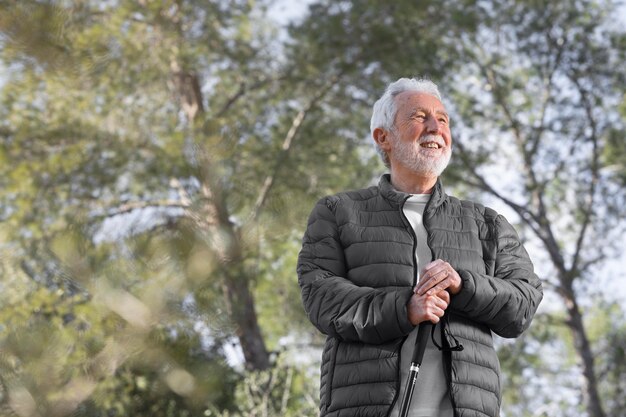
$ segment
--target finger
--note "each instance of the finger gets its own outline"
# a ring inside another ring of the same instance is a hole
[[[446,300],[436,296],[423,296],[421,302],[423,306],[424,313],[431,312],[441,312],[441,315],[446,310],[449,304]]]
[[[431,310],[431,314],[436,317],[438,318],[443,317],[443,316],[445,313],[444,309],[443,309],[436,307]]]
[[[447,277],[447,278],[443,280],[438,283],[433,287],[432,287],[425,292],[426,295],[431,296],[429,295],[434,295],[438,293],[447,289],[452,283],[452,279],[451,277]]]
[[[434,267],[428,270],[425,274],[426,279],[431,278],[437,276],[441,274],[448,274],[450,269],[449,265],[445,263],[442,263],[442,264],[434,266]]]
[[[426,272],[435,267],[438,265],[440,265],[443,263],[445,263],[446,262],[440,259],[436,259],[436,260],[430,262],[423,267],[422,272]]]
[[[433,296],[435,304],[435,306],[436,306],[442,310],[446,310],[449,304],[449,303],[439,297]]]
[[[450,265],[446,262],[438,260],[428,264],[422,271],[420,275],[421,279],[425,280],[429,279],[429,278],[449,269]]]
[[[434,286],[427,290],[424,294],[428,296],[434,295],[440,292],[445,290],[449,285],[449,281],[448,279],[444,279],[444,280],[439,282]]]
[[[435,294],[435,296],[441,299],[448,304],[450,303],[450,301],[451,297],[449,292],[445,290],[444,291],[440,291]]]
[[[433,283],[432,281],[437,279],[436,271],[431,270],[421,275],[417,284],[416,289],[418,293],[423,293],[429,288],[437,284],[435,282]]]
[[[440,314],[438,314],[433,311],[434,312],[429,312],[426,314],[425,314],[423,322],[424,321],[429,321],[435,324],[439,322],[440,321],[440,317],[443,317],[443,312]]]
[[[435,271],[433,270],[430,274],[426,276],[421,279],[416,288],[419,295],[423,294],[435,287],[439,283],[444,280],[448,277],[449,273],[447,269],[438,269]]]
[[[421,312],[420,317],[422,318],[417,321],[430,321],[434,323],[438,322],[440,317],[443,317],[448,304],[442,299],[438,297],[434,296],[413,296],[416,298],[416,302],[422,306],[420,308]]]

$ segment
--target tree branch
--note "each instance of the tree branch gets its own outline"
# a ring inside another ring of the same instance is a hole
[[[519,215],[522,220],[535,234],[543,243],[551,257],[556,268],[562,273],[566,273],[566,271],[562,256],[552,234],[546,232],[546,228],[542,224],[542,217],[523,205],[517,203],[500,193],[491,186],[483,176],[479,174],[471,164],[467,155],[469,155],[467,151],[461,143],[457,140],[456,145],[460,152],[463,163],[477,182],[472,182],[466,179],[462,179],[465,183],[476,187],[492,195],[500,200],[515,211]]]
[[[186,209],[190,206],[178,200],[171,200],[142,201],[127,202],[115,208],[108,209],[106,215],[101,217],[111,217],[124,214],[131,212],[135,210],[149,208],[153,207],[166,208],[184,208]]]
[[[589,137],[592,144],[591,177],[587,193],[585,198],[586,202],[585,206],[582,208],[583,218],[579,234],[576,243],[574,254],[572,260],[571,269],[576,271],[579,266],[584,240],[592,219],[595,200],[596,187],[599,179],[599,155],[598,132],[597,124],[594,117],[592,105],[587,92],[583,87],[575,74],[570,74],[570,79],[576,86],[581,96],[581,100],[589,123],[591,131]]]
[[[469,153],[461,142],[457,141],[455,145],[459,150],[463,165],[469,170],[472,177],[476,179],[477,183],[465,178],[460,179],[467,184],[487,192],[500,200],[515,211],[530,228],[537,234],[539,234],[539,228],[538,230],[539,221],[538,217],[530,210],[523,205],[517,203],[507,197],[504,196],[492,187],[482,175],[478,173],[478,172],[469,159]]]
[[[551,223],[547,215],[547,211],[542,192],[543,184],[539,182],[534,168],[533,155],[525,144],[525,139],[521,131],[519,121],[515,118],[502,93],[502,89],[498,82],[494,70],[486,64],[477,62],[481,70],[488,81],[491,87],[495,101],[499,105],[510,125],[518,148],[522,156],[524,170],[528,181],[526,187],[531,196],[531,204],[534,208],[534,211],[528,211],[533,214],[533,219],[537,222],[536,226],[529,225],[542,241],[549,253],[557,269],[565,273],[567,270],[563,256],[553,232]],[[494,193],[499,199],[503,198]],[[540,138],[536,138],[537,144]]]
[[[319,90],[307,104],[307,105],[296,114],[282,144],[281,150],[277,156],[272,170],[266,177],[253,207],[247,220],[248,223],[253,222],[257,219],[268,198],[270,192],[275,182],[275,180],[287,157],[291,148],[294,139],[298,133],[306,116],[327,93],[331,88],[337,84],[341,76],[341,74],[332,77],[328,84],[323,88]]]
[[[282,79],[286,78],[286,75],[282,75],[278,77],[268,77],[257,80],[256,82],[249,85],[244,82],[241,82],[237,90],[216,113],[215,117],[218,118],[223,117],[237,101],[246,95],[246,93],[259,89],[267,85],[268,83],[280,81]]]
[[[549,32],[546,35],[548,43],[556,46],[556,51],[553,55],[554,59],[552,66],[548,68],[547,73],[543,78],[543,84],[544,84],[542,101],[539,120],[540,120],[539,126],[534,129],[535,134],[530,139],[532,145],[529,150],[530,155],[536,154],[539,146],[541,137],[545,129],[547,110],[552,98],[552,91],[554,75],[559,67],[561,62],[565,45],[564,41],[560,43],[553,40]]]

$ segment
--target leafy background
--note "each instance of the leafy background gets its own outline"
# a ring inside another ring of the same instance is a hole
[[[428,76],[440,85],[452,117],[455,152],[443,181],[450,192],[493,206],[515,222],[545,284],[546,298],[530,330],[517,340],[496,339],[503,370],[504,416],[621,416],[626,408],[624,249],[626,164],[624,66],[626,16],[623,5],[611,1],[461,0],[379,2],[314,0],[298,5],[271,1],[215,0],[0,1],[0,414],[6,416],[316,416],[319,357],[323,337],[308,323],[301,306],[294,267],[309,210],[321,196],[374,183],[383,170],[369,140],[370,107],[388,83],[402,76]]]

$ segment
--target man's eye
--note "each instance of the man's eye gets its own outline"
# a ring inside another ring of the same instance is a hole
[[[439,118],[439,122],[444,123],[444,124],[448,122],[448,120],[444,118]]]

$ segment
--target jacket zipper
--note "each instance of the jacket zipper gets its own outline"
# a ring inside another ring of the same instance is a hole
[[[413,265],[413,289],[417,283],[417,261],[416,256],[417,242],[417,238],[411,225],[403,211],[403,208],[406,201],[411,196],[407,196],[399,207],[399,211],[405,227],[411,234],[413,241],[412,251]],[[402,362],[402,347],[408,337],[408,335],[403,338],[398,354],[398,374],[396,386],[396,392],[388,412],[385,416],[389,417],[390,416],[396,404],[401,388],[401,371],[400,367]]]

